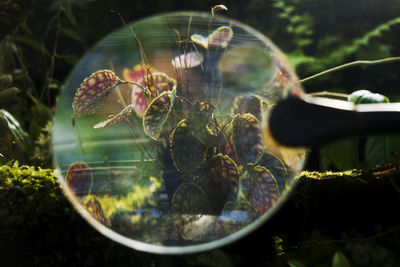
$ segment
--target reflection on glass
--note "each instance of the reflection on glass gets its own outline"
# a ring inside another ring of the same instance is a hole
[[[304,151],[298,152],[295,157],[285,154],[285,150],[268,147],[262,135],[261,124],[267,111],[280,99],[288,94],[300,94],[301,90],[297,78],[278,49],[267,39],[251,28],[226,18],[199,13],[174,13],[147,18],[108,36],[85,56],[69,77],[59,98],[54,124],[53,141],[56,162],[65,186],[73,195],[79,208],[83,208],[98,222],[132,242],[126,244],[138,249],[149,250],[136,244],[149,244],[165,248],[163,252],[168,253],[170,247],[188,247],[195,251],[196,245],[207,244],[212,248],[224,243],[234,233],[239,237],[264,220],[291,188],[294,175],[301,169],[304,159]]]

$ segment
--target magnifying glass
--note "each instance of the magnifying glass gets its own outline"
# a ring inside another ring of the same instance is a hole
[[[268,38],[250,27],[229,18],[197,12],[179,12],[153,16],[139,21],[114,32],[101,41],[82,59],[69,76],[58,99],[53,129],[54,160],[60,181],[68,198],[84,218],[101,233],[113,240],[137,250],[162,254],[179,254],[199,252],[216,248],[235,241],[255,230],[271,217],[284,202],[294,185],[294,177],[302,170],[309,145],[330,139],[354,134],[347,125],[359,125],[358,130],[371,130],[370,125],[381,125],[372,129],[387,131],[373,110],[359,113],[354,107],[343,107],[305,96],[296,76],[282,53]],[[335,120],[339,117],[345,119],[334,128],[323,121]],[[317,131],[307,125],[321,125]]]

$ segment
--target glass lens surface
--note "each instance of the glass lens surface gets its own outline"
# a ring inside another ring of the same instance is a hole
[[[275,103],[289,94],[302,94],[299,82],[282,54],[266,37],[247,26],[227,18],[201,13],[184,13],[180,12],[149,17],[114,32],[97,44],[80,62],[69,76],[58,99],[53,131],[54,160],[59,173],[59,178],[70,200],[81,214],[99,231],[112,239],[139,250],[157,253],[183,253],[196,252],[214,248],[235,240],[255,229],[268,218],[285,198],[293,185],[294,177],[303,166],[305,153],[302,149],[294,152],[277,147],[263,133],[265,116]]]

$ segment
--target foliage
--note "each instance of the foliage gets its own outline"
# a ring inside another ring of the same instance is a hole
[[[343,171],[356,168],[372,168],[376,166],[398,161],[400,148],[400,138],[398,134],[385,134],[381,135],[378,135],[355,137],[337,141],[324,145],[319,149],[320,161],[320,167],[322,170],[335,169]],[[358,90],[347,96],[348,101],[355,104],[378,103],[388,103],[389,99],[385,96],[365,90]]]

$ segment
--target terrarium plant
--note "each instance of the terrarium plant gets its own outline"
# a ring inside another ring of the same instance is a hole
[[[80,135],[80,119],[86,117],[99,118],[98,111],[110,104],[118,105],[122,108],[101,121],[94,121],[89,130],[93,136],[100,132],[124,123],[140,153],[139,159],[152,165],[146,169],[158,169],[140,181],[122,190],[101,194],[93,185],[95,167],[91,167],[89,162],[76,162],[71,164],[66,175],[66,184],[91,214],[98,220],[118,232],[157,244],[167,240],[172,244],[176,242],[193,242],[213,240],[237,231],[248,225],[273,207],[285,190],[288,167],[293,160],[267,149],[262,137],[261,124],[263,117],[272,106],[267,99],[279,100],[283,90],[295,94],[301,91],[297,78],[288,70],[284,59],[274,47],[259,47],[255,45],[241,44],[234,37],[236,33],[231,25],[215,25],[210,18],[208,25],[208,36],[191,30],[192,17],[188,17],[187,32],[183,33],[174,28],[169,29],[174,47],[169,62],[153,66],[145,53],[146,49],[134,28],[130,30],[139,48],[141,58],[132,68],[122,67],[119,72],[114,70],[118,61],[108,69],[100,69],[84,79],[74,96],[72,104],[72,125]],[[109,166],[106,171],[116,177],[121,174]],[[167,236],[163,236],[157,229],[163,229]],[[128,174],[124,179],[136,179]]]

